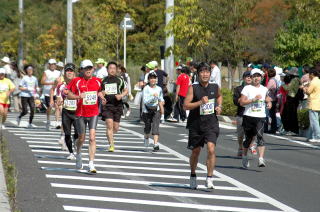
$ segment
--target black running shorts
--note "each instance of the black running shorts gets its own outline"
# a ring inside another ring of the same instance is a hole
[[[105,106],[103,107],[102,116],[102,120],[105,121],[107,119],[111,119],[115,122],[120,122],[121,117],[123,114],[123,110],[122,103],[120,107],[118,106]]]
[[[207,130],[202,130],[193,128],[189,128],[189,132],[188,149],[192,149],[191,150],[200,146],[201,147],[203,147],[205,143],[211,142],[215,144],[218,138],[219,134],[219,126],[217,122],[216,124],[215,124],[209,128],[205,129]]]

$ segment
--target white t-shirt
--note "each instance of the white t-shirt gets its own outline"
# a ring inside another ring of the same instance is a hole
[[[34,96],[37,92],[38,82],[37,78],[33,76],[30,77],[27,75],[23,77],[19,84],[20,87],[27,88],[27,90],[22,90],[19,95],[22,97],[30,97]]]
[[[98,69],[95,70],[94,74],[97,78],[102,79],[103,79],[108,76],[107,68],[104,66],[102,68]]]
[[[218,66],[215,66],[211,71],[210,82],[212,82],[216,84],[218,84],[218,85],[221,89],[221,75],[220,70]]]
[[[266,107],[265,100],[268,89],[265,87],[261,85],[258,87],[257,87],[250,85],[248,85],[244,87],[241,93],[241,94],[245,96],[249,99],[252,99],[256,97],[256,95],[261,95],[262,98],[261,99],[249,104],[244,106],[245,108],[244,115],[252,117],[265,118],[266,116]]]
[[[51,83],[55,81],[55,80],[61,76],[61,72],[57,70],[52,71],[50,70],[46,70],[44,73],[46,74],[46,78],[45,82]],[[45,85],[44,84],[42,93],[46,96],[50,96],[50,90],[52,87],[52,85]]]

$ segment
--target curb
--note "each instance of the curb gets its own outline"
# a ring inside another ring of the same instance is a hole
[[[0,156],[0,211],[3,212],[11,212],[11,210],[8,197],[7,194],[7,190],[3,167],[2,162],[1,153]]]

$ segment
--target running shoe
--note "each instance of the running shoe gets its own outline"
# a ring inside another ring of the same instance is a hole
[[[130,116],[131,112],[131,110],[129,110],[127,111],[125,116],[128,117]]]
[[[147,147],[149,146],[149,138],[145,138],[144,141],[144,146]]]
[[[82,157],[81,153],[77,153],[79,154],[76,154],[76,168],[79,169],[83,169],[82,158]]]
[[[17,126],[20,126],[21,118],[19,116],[16,118],[17,124]]]
[[[93,163],[93,161],[89,161],[89,172],[92,173],[97,173],[97,172]]]
[[[70,153],[70,154],[67,158],[67,160],[76,160],[76,156],[72,153]]]
[[[27,128],[30,129],[32,129],[33,128],[32,124],[28,124]]]
[[[207,177],[206,179],[205,186],[209,189],[214,189],[213,178],[211,177]]]
[[[174,122],[175,123],[180,122],[176,119],[174,118],[170,118],[166,120],[169,122]]]
[[[251,147],[250,148],[251,154],[253,155],[257,155],[257,152],[255,147],[253,146]]]
[[[153,148],[153,151],[159,151],[160,149],[159,144],[155,144]]]
[[[320,142],[320,139],[310,139],[307,141],[314,143]]]
[[[266,165],[265,164],[265,160],[264,159],[260,157],[259,159],[258,166],[259,167],[265,167]]]
[[[54,128],[59,129],[61,129],[61,127],[62,126],[58,125]]]
[[[250,164],[248,159],[247,156],[243,156],[242,158],[242,162],[243,168],[248,169],[246,168],[250,167]]]
[[[114,148],[115,150],[114,145],[110,145],[108,151],[110,152],[114,152]]]
[[[127,116],[124,115],[122,115],[121,118],[123,119]]]
[[[197,184],[196,177],[194,177],[190,176],[190,188],[193,189],[197,189]]]

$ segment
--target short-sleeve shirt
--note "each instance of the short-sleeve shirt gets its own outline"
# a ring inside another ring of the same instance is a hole
[[[186,97],[188,90],[188,88],[190,84],[190,79],[188,75],[184,73],[183,73],[179,75],[176,81],[176,85],[180,85],[180,89],[178,95],[181,96]]]
[[[46,79],[45,82],[50,83],[54,82],[56,80],[61,76],[61,72],[57,70],[52,71],[50,70],[46,70],[44,74],[46,75]],[[43,91],[42,91],[45,96],[50,96],[50,91],[52,87],[52,85],[44,85],[43,87]]]
[[[248,85],[244,87],[241,93],[241,94],[245,96],[249,99],[252,99],[256,97],[256,95],[261,95],[262,98],[261,99],[249,104],[245,105],[245,109],[244,114],[246,116],[261,118],[265,118],[266,117],[266,113],[265,108],[266,107],[265,102],[266,95],[268,91],[268,89],[262,85],[259,85],[259,87],[257,87],[250,85]]]
[[[113,76],[107,76],[102,82],[102,86],[101,90],[106,92],[105,96],[106,102],[107,100],[106,106],[109,106],[122,107],[122,100],[117,100],[115,96],[116,95],[121,94],[126,87],[126,85],[124,81],[121,77]]]
[[[145,113],[147,113],[147,109],[146,109],[145,105],[150,106],[157,106],[157,110],[159,110],[160,109],[159,104],[159,102],[164,102],[163,95],[163,93],[162,88],[161,88],[158,86],[151,87],[148,85],[146,85],[143,90],[143,100],[142,111]]]
[[[164,84],[164,78],[168,76],[168,75],[165,71],[161,70],[159,70],[159,69],[155,71],[157,75],[158,81],[157,80],[157,85],[162,88],[163,88]]]
[[[6,92],[10,90],[15,88],[15,86],[11,80],[7,78],[3,78],[5,79],[0,80],[0,103],[5,104],[10,104],[9,96],[8,96]]]
[[[68,91],[69,90],[76,95],[80,95],[82,93],[86,94],[84,95],[86,96],[82,99],[77,100],[77,103],[76,116],[88,117],[92,117],[97,115],[99,114],[98,101],[98,93],[101,89],[101,81],[99,78],[93,77],[89,79],[85,79],[81,77],[76,77],[78,78],[74,78],[67,86]]]
[[[38,86],[38,82],[37,78],[33,76],[29,77],[30,76],[24,76],[20,82],[19,85],[20,87],[27,88],[27,90],[22,90],[19,95],[22,97],[31,97],[35,95],[36,94],[36,90]]]

